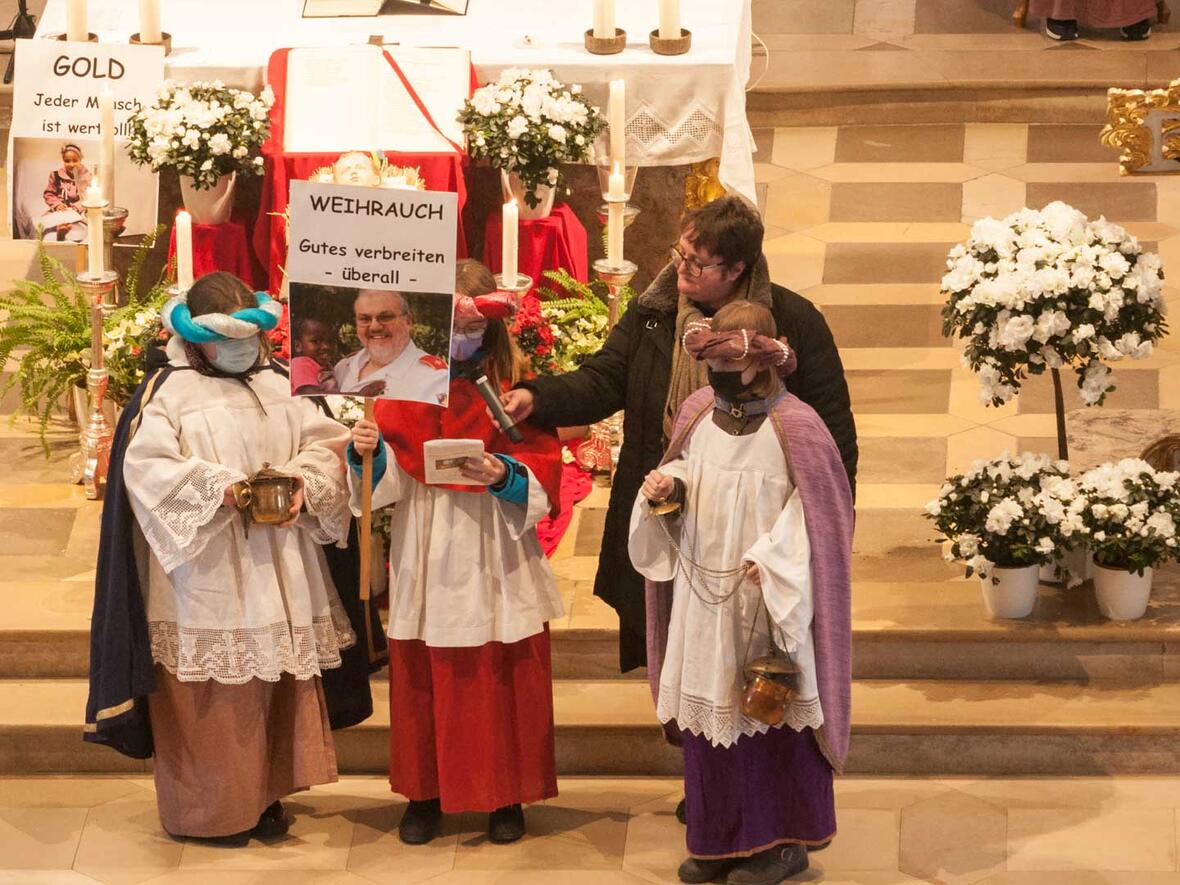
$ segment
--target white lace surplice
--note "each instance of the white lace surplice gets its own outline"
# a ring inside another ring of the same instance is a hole
[[[475,647],[491,642],[513,643],[541,632],[546,622],[559,617],[565,612],[552,571],[536,537],[535,526],[549,511],[550,502],[542,486],[527,466],[528,496],[524,505],[504,501],[488,493],[472,493],[423,484],[402,471],[387,445],[387,468],[372,493],[374,509],[396,503],[391,514],[390,570],[391,574],[389,637],[400,640],[421,640],[433,647]],[[354,512],[359,512],[358,477],[350,470]]]
[[[249,382],[257,401],[240,381],[202,376],[193,371],[179,371],[168,378],[142,412],[139,428],[128,446],[123,467],[130,503],[144,536],[137,541],[153,658],[181,681],[213,681],[236,685],[254,678],[276,682],[285,672],[304,680],[340,664],[340,651],[356,641],[335,589],[320,544],[345,540],[350,519],[342,456],[349,434],[344,427],[322,415],[308,398],[291,398],[287,380],[271,370],[260,372]],[[224,488],[260,469],[265,461],[281,472],[303,477],[307,511],[291,529],[252,525],[247,539],[240,514],[222,503]]]
[[[686,557],[710,569],[728,569],[748,560],[757,564],[762,580],[761,590],[748,580],[725,602],[715,606],[703,602],[689,585],[676,553],[642,495],[636,502],[632,514],[629,549],[635,569],[652,581],[674,580],[673,604],[656,713],[662,722],[676,721],[680,728],[705,737],[716,746],[729,746],[741,736],[767,732],[770,727],[742,715],[743,664],[770,653],[767,611],[774,622],[778,643],[800,667],[799,694],[782,723],[798,730],[822,726],[811,631],[812,608],[808,542],[801,501],[788,476],[781,446],[769,420],[747,437],[729,436],[706,417],[694,431],[680,457],[659,469],[686,482],[687,499],[682,518],[665,524]],[[697,572],[692,579],[707,600],[729,592],[738,578],[701,578]],[[755,616],[757,620],[750,649],[746,650]]]

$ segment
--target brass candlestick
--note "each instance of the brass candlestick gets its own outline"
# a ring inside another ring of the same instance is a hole
[[[103,411],[104,400],[109,382],[109,375],[104,364],[103,339],[103,319],[113,306],[113,295],[118,278],[114,271],[107,270],[97,274],[83,273],[76,277],[91,307],[91,366],[87,374],[87,389],[89,400],[89,417],[80,435],[80,449],[71,459],[71,469],[76,481],[84,485],[87,499],[96,500],[101,497],[105,484],[114,429],[107,421]]]
[[[103,210],[103,222],[104,244],[103,253],[104,267],[110,269],[115,268],[114,255],[114,248],[117,238],[123,235],[129,213],[129,209],[108,205]],[[115,285],[109,296],[108,312],[116,306],[122,305],[126,301],[117,274]]]
[[[534,280],[527,275],[518,272],[514,280],[507,280],[502,273],[493,275],[497,286],[500,291],[507,292],[520,296],[528,293],[533,288]]]
[[[137,32],[131,35],[128,42],[133,45],[163,45],[165,56],[171,55],[172,50],[172,35],[166,32],[161,32],[161,40],[157,42],[150,42],[142,40],[141,34]]]
[[[595,36],[593,27],[585,32],[584,39],[584,44],[587,51],[597,55],[607,55],[622,52],[626,44],[626,31],[617,27],[613,36],[602,38]]]
[[[649,36],[649,44],[654,53],[667,56],[678,55],[688,52],[691,45],[691,31],[682,28],[678,37],[666,38],[661,36],[658,29],[652,31]]]

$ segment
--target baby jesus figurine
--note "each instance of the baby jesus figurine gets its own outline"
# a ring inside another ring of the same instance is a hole
[[[361,151],[349,151],[342,154],[331,167],[321,167],[314,171],[310,179],[315,182],[343,184],[394,189],[408,189],[425,190],[425,183],[417,167],[392,167],[383,155]]]

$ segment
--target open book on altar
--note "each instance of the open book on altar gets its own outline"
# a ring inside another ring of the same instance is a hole
[[[465,15],[468,4],[467,0],[305,0],[303,18],[355,17],[385,15],[412,14],[440,14]]]
[[[388,46],[387,50],[440,131],[430,123],[378,45],[351,46],[291,49],[288,56],[284,129],[284,151],[291,153],[329,153],[350,150],[417,152],[452,152],[456,150],[440,133],[459,145],[463,144],[462,128],[455,118],[470,93],[470,54],[465,48]]]

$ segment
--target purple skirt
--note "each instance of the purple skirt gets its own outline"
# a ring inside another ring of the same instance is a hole
[[[762,734],[741,737],[728,748],[713,746],[706,738],[682,731],[684,759],[687,830],[687,846],[690,856],[705,859],[744,856],[784,843],[820,844],[832,838],[836,830],[832,769],[820,750],[811,728],[798,732],[785,725]]]

